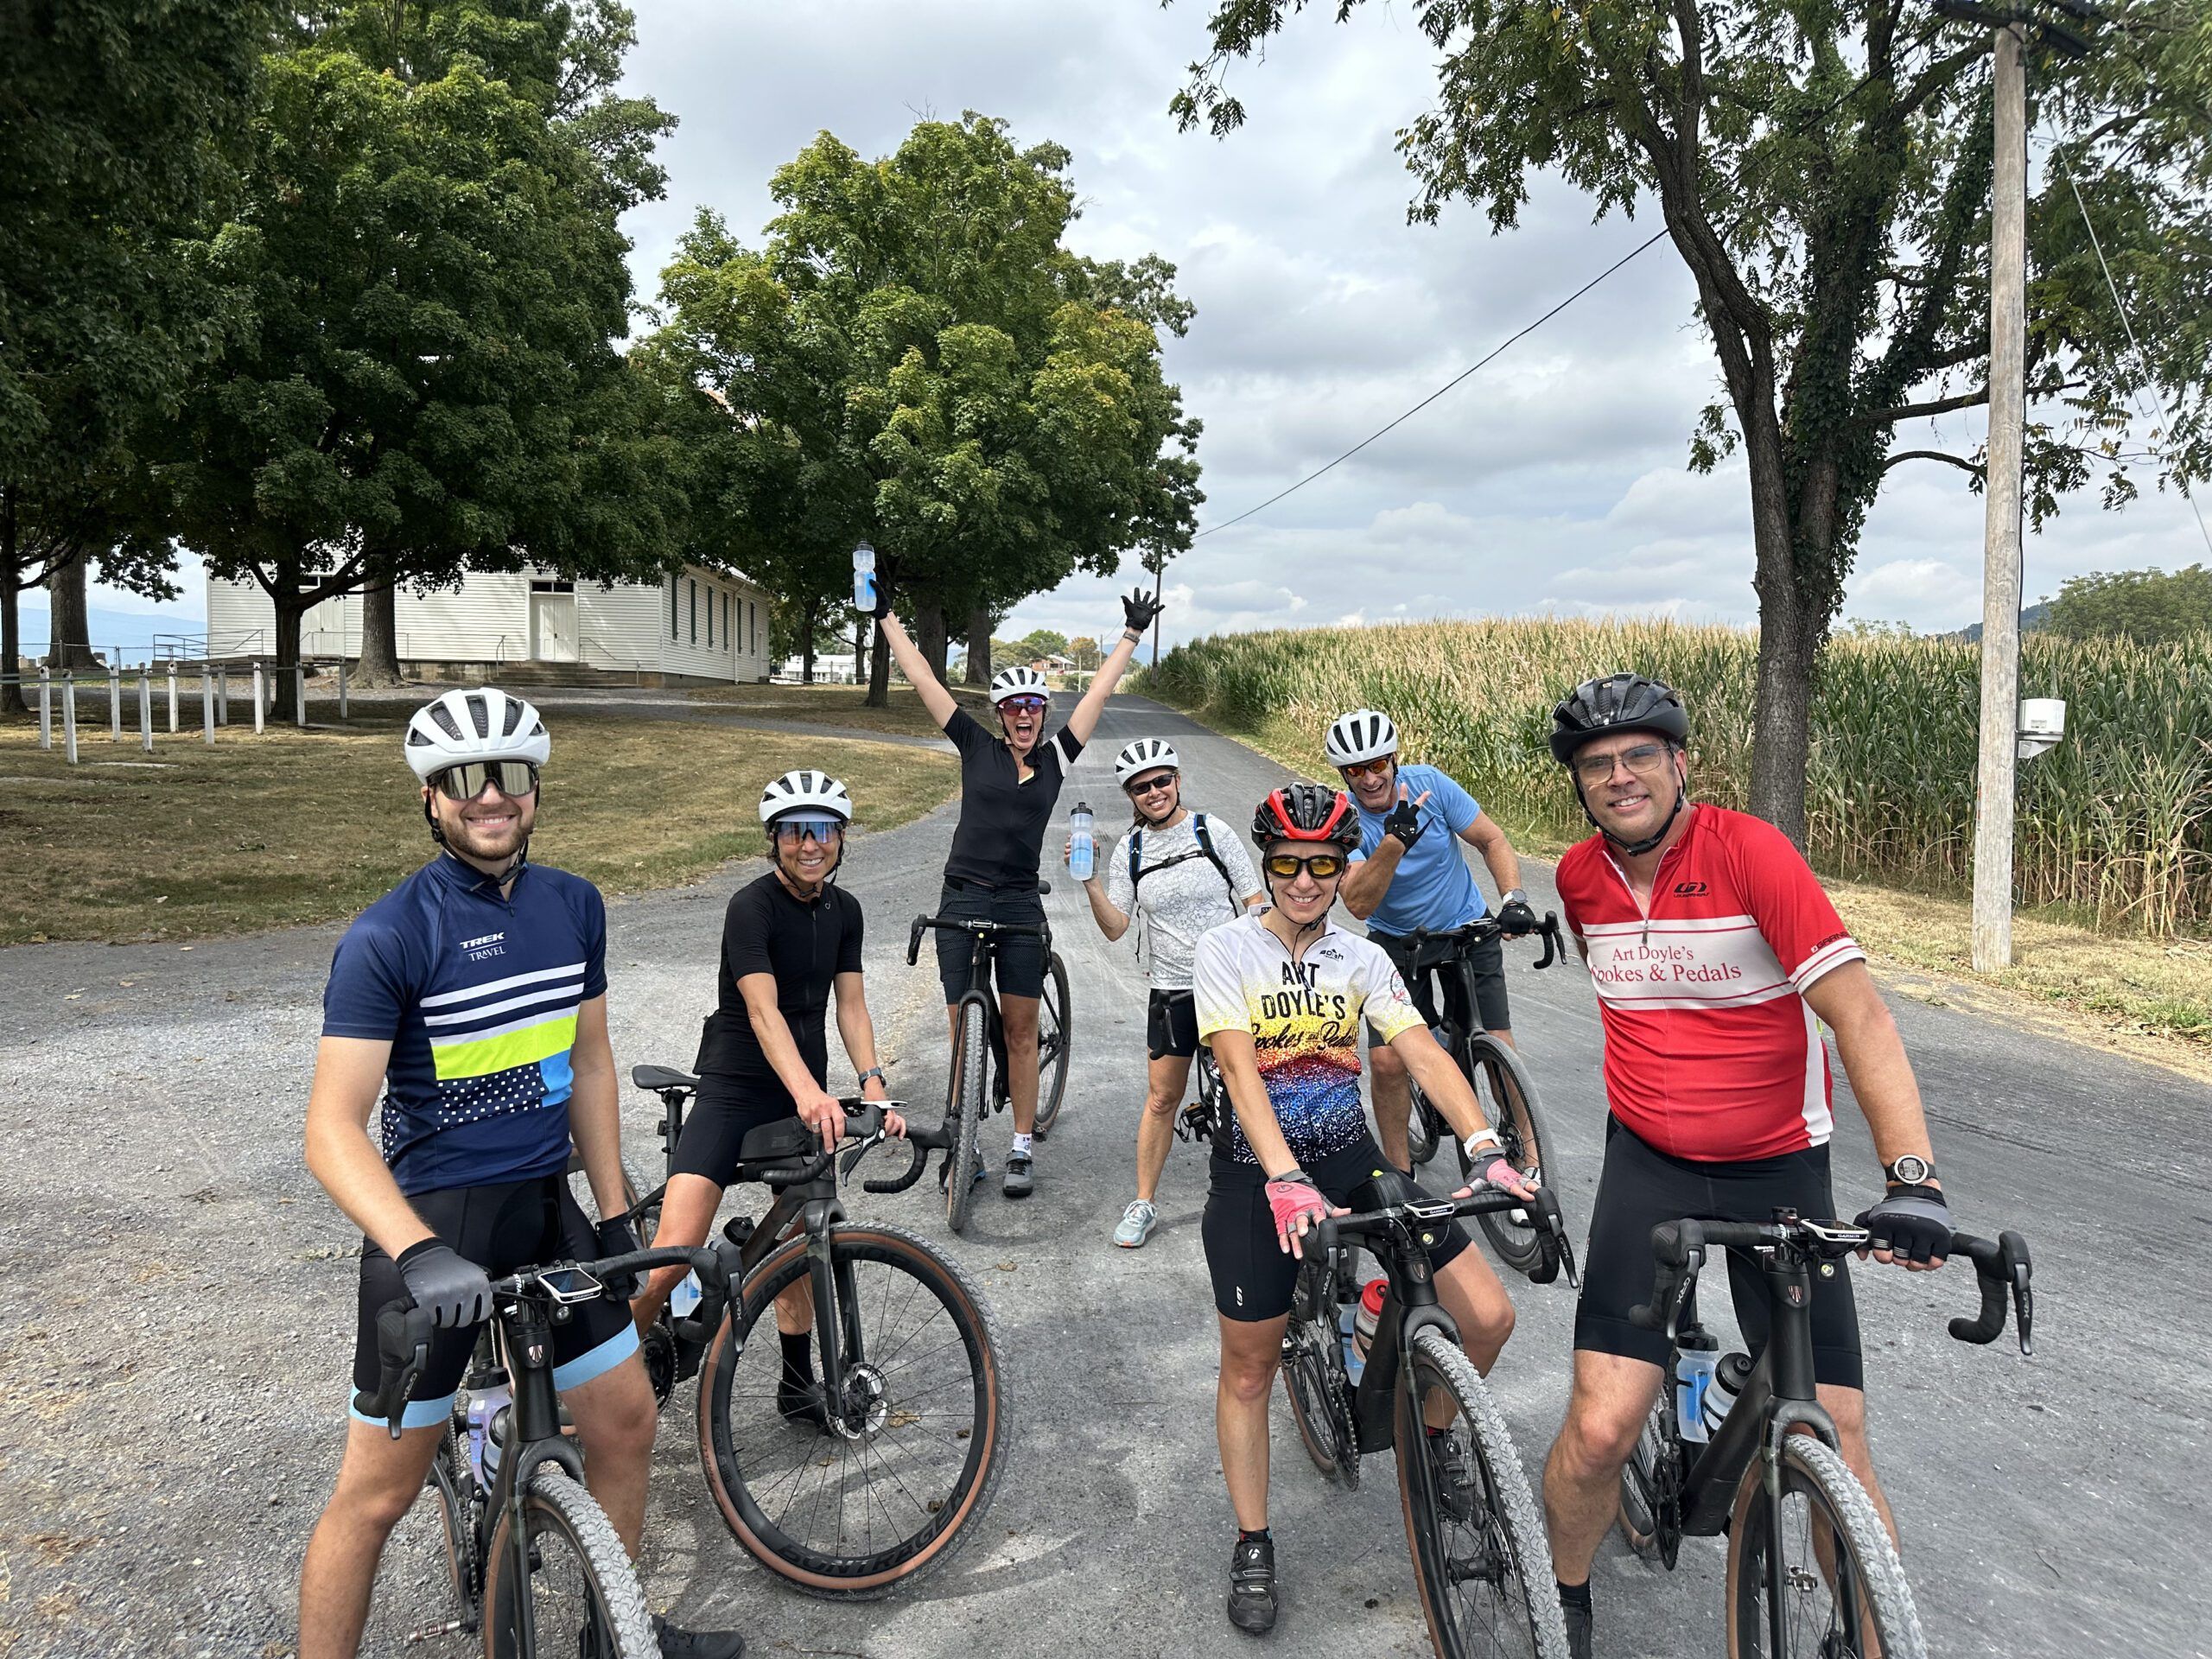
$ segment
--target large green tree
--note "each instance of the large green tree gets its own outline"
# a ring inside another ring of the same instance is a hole
[[[232,0],[0,0],[0,672],[14,673],[20,648],[19,594],[108,550],[105,490],[136,470],[127,434],[141,414],[164,409],[192,363],[213,344],[213,311],[178,242],[195,233],[210,201],[220,198],[245,136],[253,71],[275,22],[268,6]],[[114,559],[105,579],[158,594],[169,562],[138,549]],[[0,687],[0,709],[20,709],[19,692]]]
[[[951,617],[987,638],[989,615],[1081,569],[1111,573],[1125,551],[1154,561],[1189,544],[1197,503],[1196,425],[1160,369],[1160,332],[1181,332],[1191,311],[1173,292],[1173,268],[1154,257],[1127,265],[1079,258],[1062,245],[1076,207],[1066,150],[1052,143],[1017,149],[1002,122],[970,113],[958,122],[921,122],[894,155],[870,162],[825,133],[776,175],[771,188],[781,209],[761,250],[745,249],[713,215],[702,213],[662,281],[671,320],[658,345],[683,380],[722,398],[774,499],[756,509],[764,575],[803,609],[810,589],[826,604],[847,584],[843,555],[865,537],[940,672]],[[875,661],[870,698],[884,699],[887,664]]]
[[[2067,580],[2049,606],[2045,626],[2052,632],[2075,639],[2118,634],[2144,643],[2164,643],[2194,634],[2212,633],[2212,569],[2199,563],[2171,572],[2154,569],[2088,575]]]
[[[1405,128],[1400,146],[1422,188],[1412,216],[1432,219],[1456,197],[1480,206],[1499,232],[1516,225],[1534,171],[1554,171],[1592,196],[1600,213],[1653,207],[1696,285],[1699,318],[1715,347],[1722,391],[1693,441],[1692,463],[1705,468],[1740,446],[1749,473],[1760,637],[1751,807],[1802,842],[1810,688],[1868,511],[1890,468],[1917,461],[1958,467],[1979,483],[1980,456],[1945,452],[1923,436],[1929,418],[1987,403],[1987,250],[1991,156],[1989,30],[1900,0],[1414,0],[1413,13],[1440,54],[1435,105]],[[2196,0],[2111,0],[2086,60],[2037,60],[2040,129],[2055,141],[2030,209],[2030,506],[2039,524],[2062,492],[2103,470],[2108,503],[2126,499],[2140,464],[2115,441],[2133,397],[2148,385],[2181,413],[2158,442],[2163,475],[2212,476],[2212,11]],[[1218,0],[1210,19],[1212,52],[1173,103],[1181,121],[1227,133],[1244,113],[1220,81],[1226,65],[1255,54],[1306,0]],[[2145,349],[2132,351],[2071,194],[2078,183]],[[1361,0],[1334,0],[1340,22]]]

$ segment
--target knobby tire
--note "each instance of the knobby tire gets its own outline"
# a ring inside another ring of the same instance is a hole
[[[987,1012],[978,1002],[960,1004],[954,1050],[946,1124],[952,1132],[952,1154],[947,1165],[946,1198],[948,1223],[954,1234],[963,1232],[972,1212],[980,1157],[981,1124],[988,1108],[990,1056]]]
[[[658,1659],[659,1649],[641,1586],[622,1543],[597,1503],[563,1468],[548,1463],[531,1473],[523,1504],[534,1556],[556,1540],[574,1554],[582,1569],[585,1605],[550,1605],[538,1610],[534,1594],[538,1653],[548,1656],[577,1651],[586,1617],[598,1619],[602,1644],[595,1650],[613,1659]],[[513,1555],[509,1517],[503,1513],[493,1529],[486,1561],[483,1631],[486,1659],[514,1659],[519,1649],[514,1634],[518,1612],[511,1580]],[[543,1563],[531,1576],[537,1580],[543,1571]]]
[[[1484,1038],[1471,1043],[1465,1066],[1491,1126],[1497,1131],[1508,1160],[1524,1173],[1534,1173],[1556,1192],[1560,1185],[1555,1145],[1541,1116],[1534,1081],[1516,1051],[1495,1039]],[[1516,1211],[1484,1212],[1477,1218],[1499,1261],[1516,1272],[1528,1275],[1544,1260],[1546,1240],[1532,1219],[1516,1220]],[[1463,1175],[1472,1168],[1462,1146],[1459,1157]]]
[[[1068,976],[1062,960],[1056,952],[1048,957],[1039,1015],[1039,1088],[1033,1133],[1040,1136],[1047,1135],[1056,1123],[1063,1104],[1071,1053],[1071,1010]]]

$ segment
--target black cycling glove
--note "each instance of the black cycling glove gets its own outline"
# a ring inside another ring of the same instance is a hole
[[[1405,849],[1410,849],[1421,837],[1425,827],[1417,804],[1409,798],[1402,798],[1384,818],[1384,831],[1397,838]]]
[[[1896,1257],[1923,1264],[1951,1253],[1952,1223],[1941,1190],[1930,1186],[1918,1185],[1894,1189],[1881,1201],[1856,1217],[1856,1224],[1866,1228],[1871,1235],[1868,1249],[1889,1250]]]
[[[597,1244],[601,1256],[613,1256],[637,1251],[642,1247],[634,1230],[627,1218],[618,1217],[600,1222],[594,1230]],[[612,1294],[623,1301],[632,1299],[640,1288],[636,1274],[621,1274],[607,1276],[602,1280]]]
[[[879,620],[891,614],[893,609],[890,586],[884,575],[879,571],[872,582],[876,601],[870,614]]]
[[[1535,931],[1539,925],[1534,912],[1524,899],[1516,899],[1507,901],[1497,914],[1501,931],[1507,937],[1516,938]]]
[[[1138,588],[1122,600],[1126,628],[1140,635],[1147,632],[1164,608],[1164,605],[1158,598]]]
[[[415,1306],[430,1313],[434,1325],[442,1328],[462,1328],[479,1323],[490,1313],[493,1296],[487,1276],[481,1268],[464,1259],[442,1242],[433,1238],[423,1240],[404,1250],[395,1262]]]

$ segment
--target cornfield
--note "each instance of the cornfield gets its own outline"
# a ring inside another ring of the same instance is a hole
[[[1646,621],[1522,619],[1243,634],[1208,639],[1173,651],[1146,682],[1152,694],[1236,728],[1278,736],[1319,773],[1322,730],[1334,715],[1362,704],[1388,711],[1402,729],[1406,754],[1436,764],[1465,783],[1495,816],[1523,831],[1565,841],[1588,830],[1546,745],[1552,702],[1576,681],[1631,666],[1680,690],[1693,715],[1693,782],[1700,798],[1740,808],[1748,796],[1757,637],[1745,630]],[[2092,918],[2098,925],[2158,938],[2212,930],[2212,635],[2158,646],[2029,634],[2024,641],[2022,692],[2066,699],[2068,735],[2056,749],[2019,769],[2015,858],[2018,901]],[[1979,645],[1948,639],[1848,636],[1829,644],[1815,690],[1808,781],[1808,855],[1831,874],[1926,891],[1960,891],[1970,883],[1979,709]]]

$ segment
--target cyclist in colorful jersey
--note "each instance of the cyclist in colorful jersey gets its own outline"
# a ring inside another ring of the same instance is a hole
[[[1173,747],[1162,739],[1144,737],[1125,746],[1116,759],[1116,776],[1132,803],[1135,823],[1106,857],[1103,882],[1096,873],[1083,883],[1095,921],[1109,941],[1119,940],[1139,921],[1147,950],[1147,1090],[1138,1128],[1136,1194],[1115,1230],[1113,1243],[1124,1249],[1141,1248],[1156,1224],[1155,1197],[1198,1042],[1192,982],[1192,951],[1200,935],[1263,901],[1256,874],[1238,836],[1225,833],[1211,816],[1190,811],[1182,804],[1180,760]]]
[[[1498,922],[1506,937],[1518,937],[1538,925],[1521,887],[1517,857],[1504,832],[1462,785],[1436,766],[1399,762],[1399,733],[1387,715],[1363,708],[1341,715],[1327,729],[1324,749],[1357,803],[1361,840],[1342,893],[1346,910],[1368,924],[1367,934],[1391,957],[1428,1024],[1478,1017],[1484,1027],[1508,1045],[1513,1042],[1501,942],[1490,938],[1471,950],[1477,1008],[1440,1010],[1434,995],[1433,968],[1421,965],[1411,935],[1418,929],[1443,933],[1487,915],[1486,901],[1459,851],[1463,842],[1481,854],[1501,893]],[[1376,1044],[1371,1056],[1375,1122],[1384,1152],[1400,1168],[1410,1168],[1410,1096],[1404,1070],[1387,1044]]]
[[[411,717],[404,742],[438,855],[354,920],[334,954],[306,1122],[307,1166],[364,1234],[353,1382],[364,1393],[378,1387],[377,1313],[403,1299],[431,1312],[437,1331],[397,1442],[385,1422],[353,1412],[336,1487],[307,1548],[301,1587],[301,1659],[330,1659],[358,1651],[382,1546],[422,1489],[492,1296],[489,1277],[564,1257],[589,1259],[638,1248],[623,1220],[591,1224],[571,1195],[566,1175],[573,1140],[601,1214],[619,1216],[623,1208],[616,1077],[607,1028],[604,904],[590,882],[525,859],[550,737],[530,703],[489,688],[448,692]],[[634,1556],[640,1537],[657,1412],[632,1324],[619,1304],[581,1304],[554,1334],[555,1381],[590,1452],[589,1489]],[[655,1618],[663,1653],[736,1659],[744,1645],[734,1633],[683,1632]],[[383,1088],[380,1143],[364,1133]]]
[[[1609,1121],[1575,1325],[1575,1370],[1567,1418],[1547,1463],[1544,1499],[1573,1651],[1591,1653],[1590,1561],[1615,1514],[1618,1477],[1662,1386],[1667,1338],[1630,1324],[1629,1310],[1649,1299],[1655,1277],[1651,1227],[1681,1216],[1764,1223],[1783,1205],[1810,1217],[1830,1216],[1831,1078],[1819,1025],[1829,1027],[1888,1180],[1886,1197],[1862,1215],[1877,1260],[1923,1271],[1942,1265],[1952,1233],[1916,1081],[1898,1034],[1857,946],[1798,850],[1771,824],[1689,798],[1687,713],[1669,687],[1635,674],[1586,682],[1556,706],[1551,744],[1597,834],[1567,851],[1556,872],[1562,911],[1589,967],[1603,1019]],[[1837,1263],[1817,1283],[1811,1310],[1818,1398],[1834,1422],[1844,1456],[1895,1532],[1868,1451],[1859,1337],[1849,1274]],[[1730,1258],[1736,1313],[1755,1353],[1765,1333],[1765,1305],[1752,1270]]]
[[[843,783],[817,769],[800,767],[767,784],[758,804],[773,868],[734,893],[727,908],[720,963],[718,1007],[706,1020],[695,1065],[700,1085],[675,1153],[653,1248],[694,1248],[704,1243],[749,1133],[764,1125],[796,1121],[830,1149],[843,1136],[844,1110],[827,1088],[826,1016],[834,996],[839,1034],[867,1099],[887,1097],[862,982],[863,918],[859,899],[835,885],[854,804]],[[802,1277],[775,1300],[783,1365],[778,1389],[779,1409],[792,1424],[827,1430],[810,1353],[815,1317],[810,1287]],[[648,1334],[684,1269],[658,1271],[632,1306],[639,1331]],[[903,1136],[905,1122],[896,1112],[885,1116],[891,1134]]]
[[[989,730],[964,712],[933,674],[892,611],[889,584],[879,584],[876,620],[899,668],[960,754],[961,807],[946,864],[938,914],[1040,928],[1046,920],[1038,879],[1043,840],[1066,773],[1095,730],[1100,714],[1161,606],[1140,589],[1123,599],[1125,630],[1062,728],[1045,741],[1050,694],[1044,675],[1024,664],[995,674],[989,690],[997,730]],[[1001,1189],[1007,1198],[1024,1198],[1033,1192],[1033,1130],[1039,1096],[1039,1018],[1046,956],[1041,938],[1007,935],[997,944],[995,973],[1005,1042],[1014,1135]],[[969,972],[969,941],[960,932],[941,928],[935,938],[949,1022],[955,1027]]]
[[[1359,830],[1350,798],[1319,785],[1301,782],[1272,792],[1255,810],[1252,830],[1273,906],[1214,928],[1198,940],[1193,979],[1199,1037],[1211,1045],[1234,1113],[1217,1131],[1202,1235],[1216,1300],[1221,1348],[1216,1405],[1220,1456],[1239,1530],[1232,1550],[1227,1612],[1237,1628],[1257,1633],[1273,1628],[1278,1609],[1273,1547],[1268,1522],[1268,1405],[1294,1289],[1301,1239],[1319,1217],[1377,1207],[1420,1192],[1406,1175],[1386,1166],[1368,1128],[1359,1089],[1361,1026],[1372,1025],[1461,1135],[1477,1179],[1532,1197],[1520,1173],[1505,1160],[1467,1082],[1430,1033],[1389,960],[1376,944],[1328,923]],[[1429,1251],[1438,1291],[1478,1369],[1488,1372],[1513,1329],[1514,1307],[1496,1275],[1456,1221]],[[1439,1391],[1441,1422],[1448,1422],[1449,1398]]]

